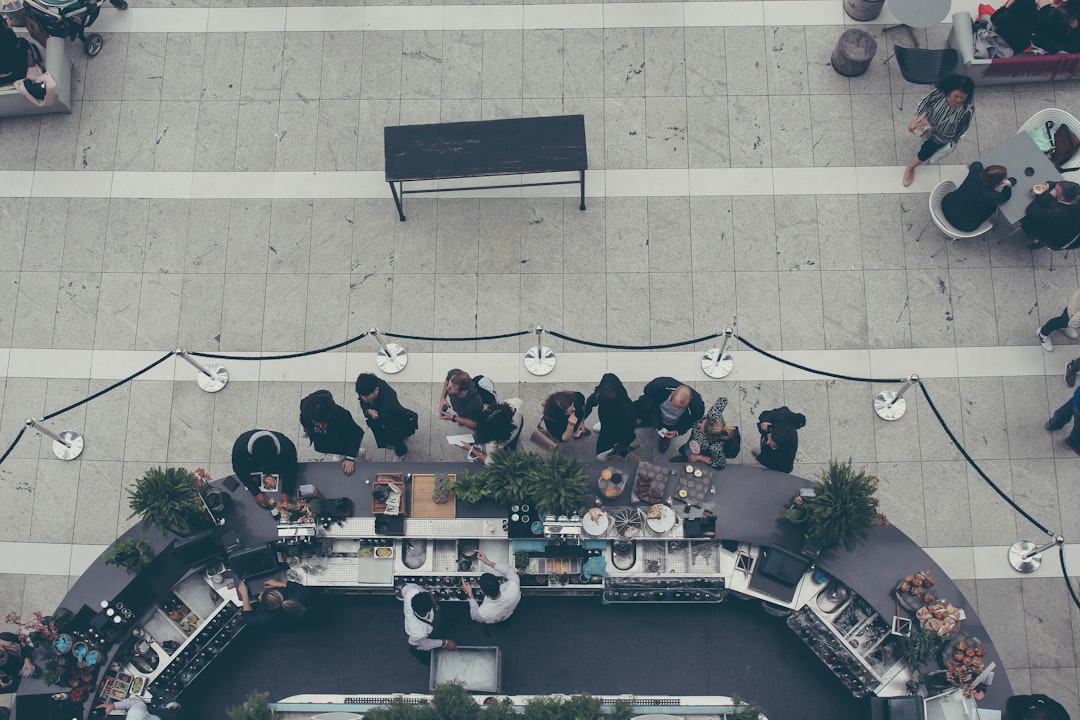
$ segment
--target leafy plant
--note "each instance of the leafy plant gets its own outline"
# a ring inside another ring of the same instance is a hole
[[[571,457],[556,450],[529,479],[530,484],[528,497],[541,512],[557,515],[571,514],[580,509],[583,500],[588,492],[588,485],[583,467]]]
[[[504,504],[525,501],[532,503],[539,513],[570,514],[578,510],[588,491],[584,470],[574,459],[557,452],[546,458],[533,453],[503,449],[495,452],[492,463],[476,474],[465,470],[452,485],[457,497],[466,503],[475,503],[485,498]]]
[[[865,474],[865,470],[854,471],[850,461],[840,463],[831,460],[828,469],[822,472],[821,483],[816,489],[816,495],[805,500],[810,515],[805,540],[819,546],[824,550],[840,544],[849,551],[868,538],[870,530],[876,522],[887,526],[887,519],[878,510],[879,501],[876,496],[878,477]]]
[[[764,713],[763,708],[753,702],[744,700],[737,696],[732,696],[733,710],[726,714],[726,720],[759,720]]]
[[[148,567],[154,556],[149,543],[143,539],[117,539],[104,555],[105,562],[125,568],[130,573],[137,573]]]
[[[272,720],[273,713],[268,703],[268,693],[253,693],[247,697],[244,703],[239,706],[227,708],[226,712],[228,716],[229,720]]]
[[[179,534],[207,526],[210,520],[199,494],[196,474],[182,468],[163,468],[159,467],[147,471],[131,490],[130,506],[134,512],[129,516],[142,515],[142,526],[144,530],[152,526],[164,532],[173,532]]]
[[[514,556],[514,566],[518,569],[525,569],[528,565],[530,558],[529,553],[524,551],[515,551]]]
[[[432,703],[440,720],[477,720],[481,712],[481,707],[465,688],[463,683],[456,681],[438,684],[433,692]]]
[[[912,628],[909,636],[901,638],[900,642],[901,648],[901,659],[913,669],[917,669],[935,656],[944,646],[946,639],[936,633],[926,629],[919,624]]]

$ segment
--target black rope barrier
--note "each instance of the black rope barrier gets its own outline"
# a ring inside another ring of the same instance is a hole
[[[523,330],[507,333],[494,335],[471,337],[435,337],[417,336],[387,332],[379,332],[389,338],[434,342],[457,342],[478,341],[497,340],[523,336],[532,334],[532,331]]]
[[[1076,606],[1080,608],[1080,598],[1077,594],[1070,579],[1066,566],[1064,545],[1062,544],[1058,546],[1063,576],[1066,586],[1073,601]]]
[[[56,417],[91,401],[135,379],[156,367],[171,357],[176,353],[170,351],[151,364],[132,374],[93,394],[66,407],[43,416],[42,421],[50,420]]]
[[[636,350],[641,351],[669,349],[691,345],[719,337],[724,333],[715,333],[695,339],[662,344],[648,345],[622,345],[594,342],[572,337],[552,330],[545,330],[546,333],[563,340],[591,347],[618,350]]]
[[[190,351],[188,354],[194,357],[200,357],[209,359],[247,361],[269,361],[301,358],[335,350],[351,344],[369,335],[368,331],[333,345],[308,351],[286,354],[258,356],[245,356],[199,352]]]
[[[13,451],[24,435],[26,429],[25,424],[19,431],[14,440],[0,458],[0,465],[4,462]]]
[[[868,383],[899,383],[906,382],[905,378],[895,379],[897,378],[879,379],[844,375],[816,369],[782,358],[758,347],[737,333],[735,337],[742,343],[754,351],[782,364],[807,372],[836,379]]]

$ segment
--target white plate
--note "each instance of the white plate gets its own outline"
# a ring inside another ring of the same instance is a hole
[[[651,506],[650,510],[657,507],[661,508],[662,515],[658,518],[645,518],[650,529],[657,533],[665,533],[673,528],[676,521],[676,515],[673,509],[665,505],[659,504]]]
[[[582,518],[582,527],[586,534],[596,537],[605,534],[608,530],[611,524],[611,517],[605,512],[600,515],[595,521],[590,513],[586,513]]]

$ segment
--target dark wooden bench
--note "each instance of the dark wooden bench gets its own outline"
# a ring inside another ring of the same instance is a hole
[[[580,209],[585,210],[585,172],[588,166],[583,114],[496,120],[384,127],[385,177],[393,194],[400,220],[405,221],[402,202],[405,194],[500,188],[580,184]],[[404,182],[492,176],[564,172],[577,171],[580,179],[559,181],[443,188],[404,189]]]

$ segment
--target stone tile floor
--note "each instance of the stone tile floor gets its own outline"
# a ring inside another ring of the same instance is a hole
[[[342,2],[289,2],[288,12],[314,6],[313,30],[277,30],[285,2],[210,2],[209,7],[252,9],[211,15],[209,32],[191,28],[208,3],[146,0],[124,17],[105,10],[106,46],[95,60],[71,46],[76,100],[72,115],[0,120],[0,177],[31,190],[0,193],[0,442],[6,447],[24,421],[74,402],[176,346],[206,351],[283,352],[320,348],[376,326],[399,333],[463,337],[530,329],[536,322],[581,339],[629,345],[672,342],[715,333],[737,316],[740,332],[760,347],[799,355],[806,364],[831,370],[854,358],[919,358],[908,371],[922,374],[946,420],[993,480],[1044,523],[1073,542],[1079,535],[1080,460],[1041,424],[1068,395],[1058,372],[1075,351],[1069,341],[1045,359],[1033,340],[1037,325],[1058,313],[1078,283],[1076,256],[1029,252],[1002,222],[983,240],[947,243],[927,216],[926,193],[938,178],[963,173],[959,165],[921,170],[914,189],[899,187],[900,170],[916,147],[903,127],[926,88],[906,84],[888,57],[906,35],[867,24],[880,49],[867,75],[841,79],[827,64],[842,24],[839,2],[738,3],[784,20],[745,22],[733,3],[718,6],[719,21],[693,22],[692,3],[568,5],[547,28],[523,24],[516,2],[474,13],[467,2],[436,5],[420,15],[367,6],[363,28]],[[677,369],[708,398],[731,397],[729,416],[748,427],[761,409],[785,403],[808,414],[796,472],[812,478],[830,458],[851,458],[881,474],[883,505],[893,522],[926,548],[963,558],[956,577],[1001,651],[1014,689],[1050,693],[1080,717],[1080,614],[1053,573],[1022,579],[1005,570],[1001,546],[1038,533],[993,496],[949,442],[916,391],[903,421],[886,425],[870,414],[869,397],[882,388],[784,373],[745,352],[731,381],[704,381],[686,353],[594,354],[550,338],[561,366],[549,382],[521,378],[519,357],[530,337],[487,342],[407,343],[416,368],[394,383],[409,405],[422,411],[414,458],[456,458],[432,414],[439,373],[453,364],[497,378],[502,396],[521,395],[532,418],[555,385],[588,391],[605,368],[617,368],[635,393],[650,377]],[[287,373],[231,366],[235,379],[221,395],[204,395],[182,372],[140,379],[56,420],[52,427],[82,431],[88,446],[79,462],[60,463],[36,436],[27,436],[0,468],[0,540],[12,555],[0,565],[0,610],[52,609],[72,582],[80,562],[28,565],[61,547],[104,546],[130,525],[125,489],[151,465],[180,464],[226,475],[232,438],[250,427],[274,427],[299,438],[296,407],[302,395],[324,386],[354,409],[350,379],[371,365],[368,339],[339,362],[316,359]],[[409,222],[399,223],[380,180],[383,125],[583,112],[596,192],[584,213],[569,199],[542,192],[408,200]],[[976,123],[950,163],[965,164],[997,145],[1039,108],[1080,109],[1080,84],[1055,83],[978,91]],[[331,173],[347,188],[323,198],[304,189],[311,172]],[[119,185],[154,187],[164,173],[185,173],[175,192],[120,193]],[[943,46],[948,25],[916,31],[921,45]],[[981,356],[981,372],[958,370],[955,357]],[[687,178],[710,177],[706,190],[686,191]],[[859,180],[836,188],[833,180],[848,172]]]

